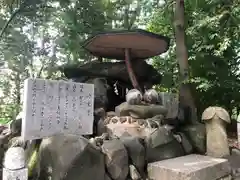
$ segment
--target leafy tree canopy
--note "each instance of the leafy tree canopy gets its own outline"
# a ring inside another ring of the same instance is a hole
[[[15,117],[20,110],[22,85],[23,80],[29,77],[58,78],[62,75],[55,71],[56,67],[64,63],[84,63],[95,59],[83,50],[81,46],[83,41],[89,36],[98,32],[113,29],[129,29],[138,27],[142,28],[146,27],[150,31],[168,36],[172,39],[169,51],[165,54],[161,56],[153,58],[153,65],[157,69],[164,75],[163,82],[157,87],[164,91],[176,91],[179,85],[178,68],[176,57],[173,24],[179,22],[174,22],[173,17],[173,13],[175,1],[171,0],[166,1],[160,0],[90,0],[86,1],[74,0],[0,0],[0,27],[2,27],[0,34],[0,107],[1,117]],[[201,113],[204,107],[211,105],[218,105],[226,107],[229,110],[235,110],[239,111],[240,95],[239,97],[240,81],[239,77],[240,49],[240,0],[203,0],[199,1],[185,0],[185,15],[187,46],[189,55],[190,73],[190,81],[193,87],[198,109]]]

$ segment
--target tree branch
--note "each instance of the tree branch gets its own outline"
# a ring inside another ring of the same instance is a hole
[[[41,67],[38,73],[36,78],[40,78],[44,69],[45,65],[45,63],[43,62]]]
[[[14,18],[21,10],[19,7],[12,15],[11,13],[11,16],[8,21],[4,24],[4,26],[1,31],[0,33],[0,37],[1,39],[3,35],[9,25]]]
[[[8,27],[9,25],[16,16],[16,15],[22,11],[29,3],[29,0],[25,0],[20,4],[19,8],[12,13],[9,19],[4,25],[4,26],[1,31],[0,33],[0,37],[1,39],[4,33]]]

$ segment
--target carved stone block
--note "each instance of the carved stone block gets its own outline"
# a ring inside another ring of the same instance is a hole
[[[184,156],[172,159],[160,161],[148,164],[148,175],[150,179],[159,180],[216,180],[225,177],[229,175],[231,170],[229,165],[228,160],[225,159],[213,158],[206,156],[191,154],[193,155]]]

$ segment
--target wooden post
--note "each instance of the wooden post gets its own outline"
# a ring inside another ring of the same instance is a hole
[[[27,180],[28,178],[28,170],[26,167],[25,153],[23,148],[19,147],[10,147],[5,154],[4,160],[3,177],[2,175],[3,179],[1,180],[10,180],[8,179],[15,180]]]
[[[185,107],[190,107],[191,111],[191,113],[190,122],[193,123],[197,121],[197,116],[196,107],[194,101],[193,96],[190,89],[190,85],[186,82],[189,80],[189,72],[188,57],[188,53],[186,45],[185,37],[184,18],[184,0],[176,0],[175,8],[174,23],[175,34],[176,42],[176,53],[179,66],[180,75],[180,79],[181,83],[179,91],[180,97],[179,102]]]
[[[130,56],[130,51],[129,49],[125,49],[125,61],[127,69],[129,76],[130,79],[134,88],[137,89],[142,92],[142,91],[139,85],[134,72],[133,72]]]

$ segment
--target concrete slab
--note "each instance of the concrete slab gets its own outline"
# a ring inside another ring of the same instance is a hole
[[[228,161],[229,160],[224,159],[214,158],[200,155],[192,154],[193,155],[189,155],[167,160],[150,163],[148,165],[148,175],[151,180],[216,180],[225,177],[231,173],[230,165]]]

